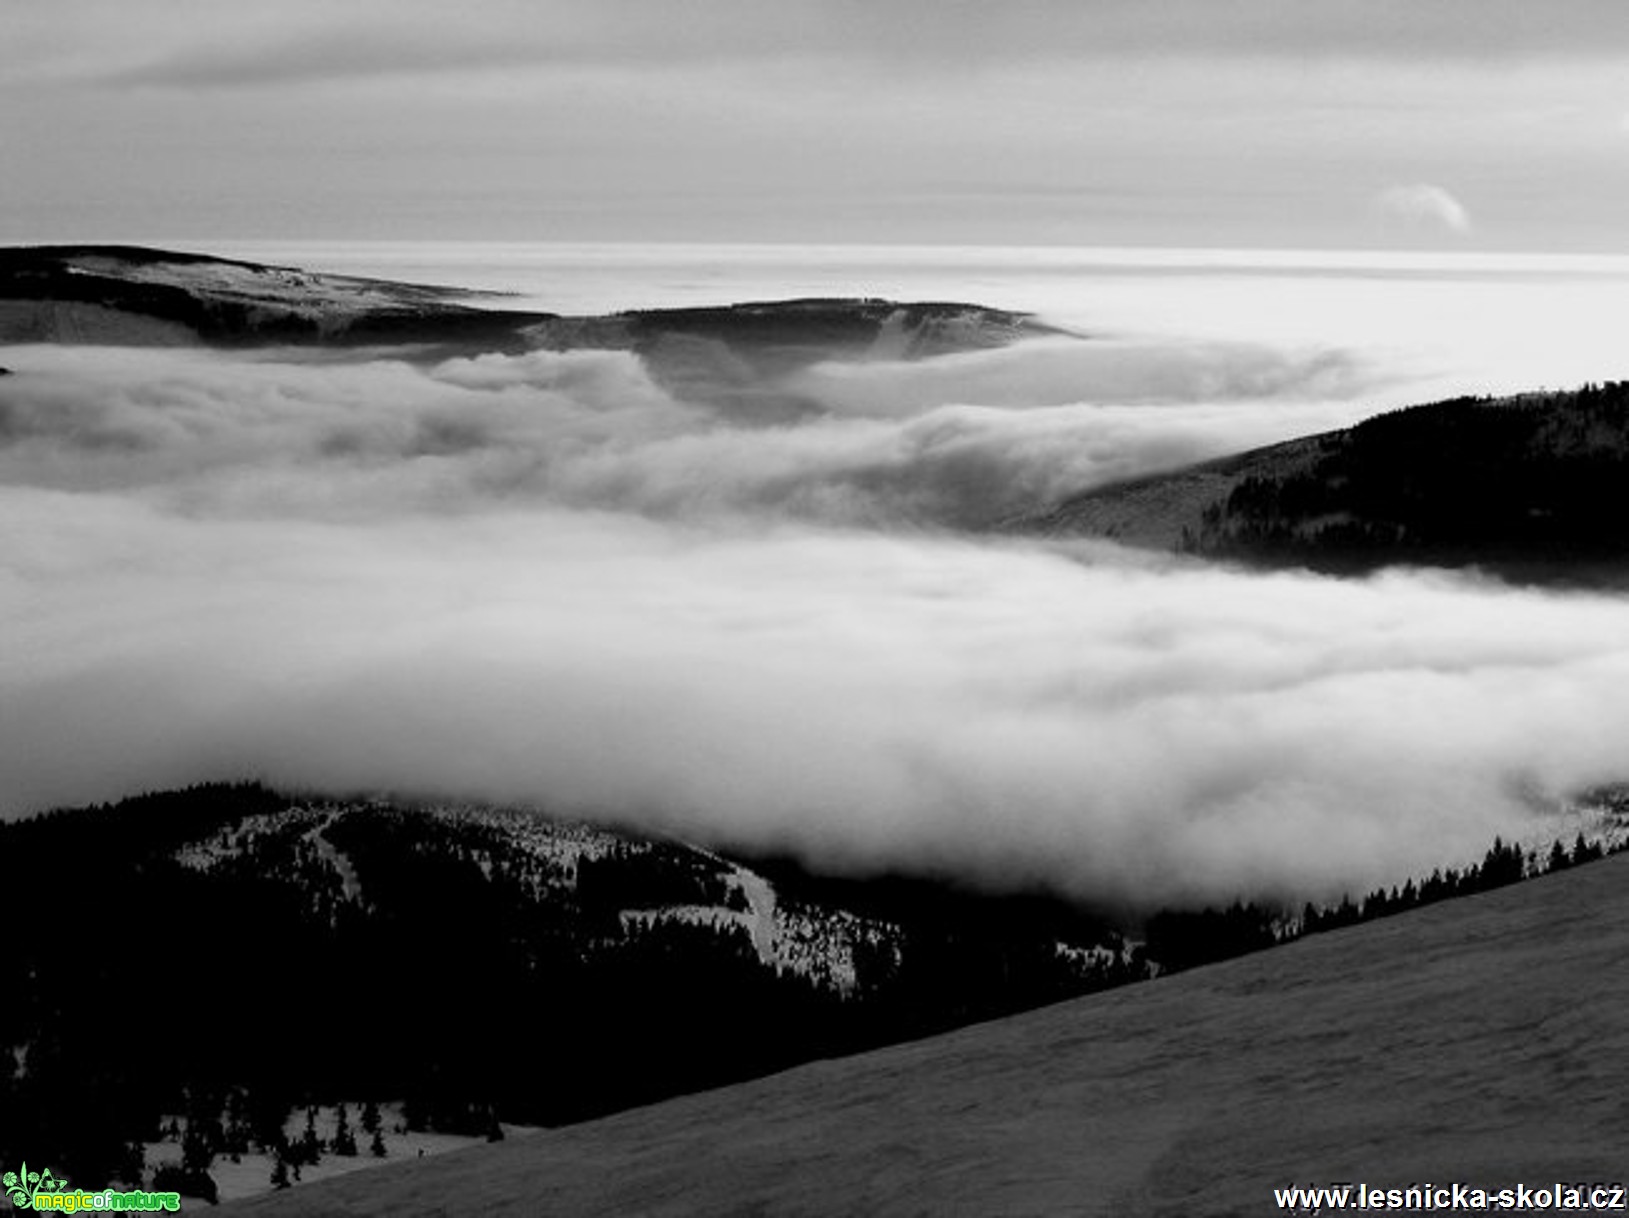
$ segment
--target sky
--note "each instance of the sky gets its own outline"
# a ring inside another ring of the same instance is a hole
[[[275,4],[212,0],[0,0],[0,241],[192,238],[748,241],[1627,252],[1629,237],[1629,8],[1613,0],[1370,0],[1021,0],[1000,4],[959,0],[465,0],[282,0]]]

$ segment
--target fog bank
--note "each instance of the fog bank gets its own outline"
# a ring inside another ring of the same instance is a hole
[[[195,781],[251,775],[302,787],[519,802],[860,868],[933,866],[996,882],[1043,880],[1091,897],[1149,905],[1246,893],[1322,897],[1481,853],[1495,832],[1529,836],[1545,801],[1624,774],[1619,726],[1629,717],[1629,658],[1619,601],[1511,590],[1446,576],[1394,574],[1363,582],[1234,573],[1091,544],[1058,547],[960,536],[954,530],[1059,492],[1349,420],[1366,373],[1338,357],[1300,361],[1200,350],[1176,389],[1045,354],[1026,395],[1018,355],[811,370],[803,387],[823,408],[797,424],[749,427],[668,395],[628,353],[540,353],[420,366],[394,357],[335,362],[174,352],[9,347],[0,395],[0,803],[5,815]]]

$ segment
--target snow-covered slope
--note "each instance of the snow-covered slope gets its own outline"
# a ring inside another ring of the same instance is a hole
[[[1527,1186],[1624,1180],[1629,1130],[1629,855],[1180,975],[844,1060],[820,1062],[776,1076],[509,1143],[326,1183],[222,1210],[227,1214],[417,1215],[458,1211],[491,1214],[937,1214],[1234,1215],[1275,1213],[1272,1189],[1299,1184]]]
[[[260,342],[387,342],[499,340],[522,324],[537,323],[541,315],[504,311],[501,299],[446,287],[394,283],[234,261],[187,253],[118,246],[61,246],[0,249],[0,342],[75,342],[138,344],[208,341],[241,344]]]
[[[489,882],[496,868],[521,869],[533,898],[570,900],[577,891],[580,864],[585,860],[673,857],[712,880],[719,899],[708,902],[631,898],[618,917],[626,929],[668,921],[720,928],[737,927],[748,936],[760,961],[777,971],[798,975],[821,987],[847,993],[857,984],[856,950],[863,947],[897,952],[902,931],[892,923],[802,901],[779,902],[773,883],[748,868],[695,846],[625,837],[586,823],[551,819],[521,811],[475,806],[443,805],[416,810],[463,834],[466,847]],[[253,866],[260,874],[300,880],[303,888],[327,895],[331,921],[342,904],[366,910],[370,897],[346,853],[329,836],[337,825],[350,821],[354,827],[377,817],[401,814],[396,809],[364,802],[294,802],[284,811],[248,817],[178,851],[177,860],[191,869],[212,873],[236,864]],[[1093,945],[1068,945],[1081,961],[1083,975],[1096,966]]]
[[[277,1155],[294,1165],[278,1134],[290,1112],[316,1105],[401,1105],[410,1131],[481,1137],[499,1124],[553,1125],[578,1121],[1139,978],[1119,936],[1077,908],[1015,909],[991,894],[957,892],[940,881],[818,876],[782,860],[743,861],[685,843],[548,817],[535,810],[403,804],[386,798],[297,797],[245,783],[204,785],[0,824],[0,856],[73,859],[77,885],[119,893],[119,902],[60,901],[55,871],[25,866],[5,889],[16,909],[56,909],[11,947],[8,998],[0,1014],[0,1159],[44,1158],[78,1178],[137,1180],[128,1149],[183,1113],[193,1164],[214,1162],[235,1179],[245,1154]],[[178,1001],[81,1003],[69,1019],[60,1004],[65,993],[148,994],[156,976],[173,983]],[[86,1095],[111,1087],[121,1098],[86,1117]],[[199,1197],[213,1192],[199,1167],[187,1169]]]

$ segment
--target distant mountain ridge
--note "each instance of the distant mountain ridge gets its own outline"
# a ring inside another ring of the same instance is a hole
[[[1094,535],[1134,545],[1271,567],[1297,566],[1354,575],[1397,564],[1478,568],[1524,582],[1629,583],[1629,536],[1620,523],[1629,517],[1629,381],[1571,389],[1498,398],[1459,398],[1382,414],[1350,428],[1311,436],[1164,473],[1090,490],[1006,523],[1012,531],[1057,537]]]
[[[0,248],[0,342],[100,342],[177,345],[194,342],[234,345],[281,343],[498,342],[539,315],[526,312],[478,309],[468,302],[482,295],[455,289],[308,272],[183,252],[111,244]]]
[[[319,273],[189,253],[118,244],[0,248],[0,343],[57,342],[207,343],[220,345],[319,344],[347,346],[419,343],[479,350],[622,348],[645,352],[673,338],[718,342],[775,372],[833,355],[865,353],[905,358],[1000,345],[1053,330],[1025,314],[954,302],[897,303],[878,299],[813,298],[696,308],[627,311],[600,317],[565,317],[553,313],[497,307],[499,293]]]
[[[599,316],[569,316],[505,307],[503,294],[328,274],[144,247],[87,245],[0,248],[0,342],[191,347],[320,349],[328,353],[388,348],[393,357],[416,361],[540,351],[623,350],[637,357],[653,380],[680,401],[711,407],[747,424],[781,424],[824,411],[796,382],[794,374],[820,361],[913,360],[996,347],[1062,333],[1030,315],[959,302],[897,302],[875,298],[809,298],[668,309],[636,309]]]

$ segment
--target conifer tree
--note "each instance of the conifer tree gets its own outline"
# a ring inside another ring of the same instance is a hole
[[[189,1120],[181,1145],[183,1170],[189,1174],[207,1172],[213,1162],[214,1154],[205,1128],[202,1123]]]
[[[336,1128],[331,1143],[332,1152],[342,1156],[353,1157],[358,1153],[355,1138],[350,1128],[346,1104],[342,1103],[337,1107]]]
[[[306,1125],[300,1141],[300,1159],[309,1164],[316,1164],[320,1159],[322,1148],[322,1141],[317,1135],[315,1127],[316,1106],[308,1106]]]

